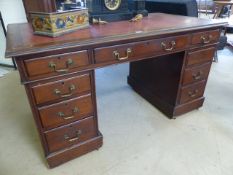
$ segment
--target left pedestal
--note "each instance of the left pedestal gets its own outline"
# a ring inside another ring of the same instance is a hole
[[[82,72],[81,69],[90,62],[87,51],[79,51],[66,54],[56,55],[45,57],[33,58],[18,60],[17,61],[22,80],[25,82],[25,87],[34,117],[39,133],[41,141],[49,167],[54,167],[59,165],[76,157],[80,156],[93,150],[98,149],[102,146],[102,135],[98,129],[97,111],[96,104],[95,88],[94,71],[86,71]]]

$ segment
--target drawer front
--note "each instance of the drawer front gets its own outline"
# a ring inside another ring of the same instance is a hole
[[[192,83],[202,80],[207,79],[210,69],[211,65],[211,63],[209,63],[199,66],[197,66],[185,69],[183,77],[183,85],[190,84],[188,83]]]
[[[94,50],[94,55],[96,64],[97,63],[101,63],[110,61],[124,61],[132,59],[138,59],[148,57],[152,57],[162,53],[172,52],[181,49],[183,49],[188,46],[189,40],[189,36],[187,35],[182,35],[182,36],[166,38],[167,39],[158,39],[137,43],[133,43],[118,45],[107,47],[98,48]]]
[[[219,41],[220,33],[220,31],[218,30],[211,30],[213,31],[205,32],[201,32],[193,34],[192,39],[192,44],[206,44],[215,43]]]
[[[39,104],[55,100],[69,98],[67,97],[72,97],[73,95],[77,95],[81,93],[87,92],[91,90],[90,78],[90,74],[85,74],[83,75],[71,78],[63,79],[53,82],[46,83],[44,84],[40,84],[32,87],[32,89],[35,99],[36,103]]]
[[[196,84],[194,84],[190,86],[184,87],[181,89],[181,93],[180,102],[181,104],[184,103],[191,101],[195,99],[203,96],[205,88],[206,81],[204,81],[206,80],[202,81]]]
[[[55,104],[48,106],[43,107],[38,109],[42,123],[43,127],[48,129],[56,127],[76,121],[88,116],[93,115],[93,104],[91,94],[88,95],[73,99],[64,101],[60,103]]]
[[[203,50],[192,51],[187,54],[187,58],[186,65],[188,66],[192,65],[199,64],[209,61],[213,61],[212,60],[214,56],[215,51],[215,47],[209,47],[211,48],[201,49]]]
[[[87,140],[97,136],[97,135],[94,118],[92,116],[81,121],[64,126],[65,127],[58,128],[54,130],[46,132],[45,134],[48,145],[49,151],[52,152],[60,150]]]
[[[89,63],[88,54],[86,50],[85,51],[75,52],[70,54],[51,56],[53,57],[46,57],[33,59],[25,60],[24,62],[28,76],[34,78],[32,77],[43,76],[49,76],[53,75],[62,74],[74,71],[75,70],[81,69],[83,66],[87,66]]]

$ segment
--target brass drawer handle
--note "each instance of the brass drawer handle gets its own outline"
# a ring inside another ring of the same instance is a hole
[[[126,56],[124,57],[120,57],[120,53],[118,51],[114,51],[113,54],[113,55],[115,58],[115,59],[119,60],[119,61],[128,59],[130,54],[132,53],[132,49],[131,48],[127,48],[126,52]]]
[[[190,92],[188,93],[191,98],[195,98],[197,95],[199,91],[197,89],[192,92]]]
[[[175,49],[176,43],[175,41],[171,41],[171,42],[169,42],[169,46],[164,42],[161,43],[161,46],[165,51],[171,51]],[[169,47],[170,46],[170,47]]]
[[[63,98],[68,97],[73,95],[72,92],[76,89],[75,85],[71,84],[69,88],[70,93],[66,94],[62,94],[62,93],[59,89],[55,89],[54,91],[55,95],[57,95]]]
[[[197,73],[192,75],[193,79],[196,80],[200,80],[202,77],[203,73],[204,72],[200,71]]]
[[[201,40],[203,44],[207,44],[211,42],[212,36],[213,35],[210,35],[206,36],[201,36]]]
[[[72,111],[73,114],[70,116],[64,116],[66,115],[62,112],[59,112],[57,113],[59,117],[64,118],[62,119],[67,120],[75,118],[75,114],[78,113],[79,113],[79,108],[75,107]]]
[[[70,142],[73,142],[79,140],[80,136],[82,133],[82,132],[83,131],[80,130],[76,131],[76,136],[73,138],[69,138],[71,137],[67,134],[64,135],[64,139]]]
[[[63,73],[67,73],[69,71],[69,67],[74,63],[72,59],[68,59],[66,62],[66,69],[61,69],[57,70],[56,67],[57,67],[55,63],[51,61],[50,63],[49,61],[49,68],[52,68],[54,72]]]

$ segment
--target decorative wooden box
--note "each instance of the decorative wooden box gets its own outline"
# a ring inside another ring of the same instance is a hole
[[[54,37],[80,29],[87,28],[89,25],[88,9],[86,8],[82,8],[78,9],[60,12],[47,13],[37,12],[30,12],[30,13],[32,20],[32,24],[34,31],[35,34],[44,35]]]

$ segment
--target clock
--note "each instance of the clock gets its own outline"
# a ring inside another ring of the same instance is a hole
[[[133,13],[130,9],[129,11],[128,2],[128,0],[87,0],[87,6],[89,13],[91,23],[93,21],[93,17],[95,19],[100,19],[104,21],[110,22],[113,21],[128,20],[132,18],[133,18]]]

